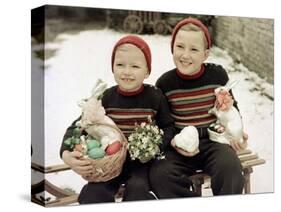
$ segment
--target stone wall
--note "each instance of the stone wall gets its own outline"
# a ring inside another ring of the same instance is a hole
[[[241,62],[251,70],[256,72],[260,77],[267,79],[268,82],[273,83],[274,81],[274,20],[272,19],[251,18],[239,17],[234,17],[218,16],[213,21],[213,41],[215,45],[228,51],[233,58],[239,62]]]

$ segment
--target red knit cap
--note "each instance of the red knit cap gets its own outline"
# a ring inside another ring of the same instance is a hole
[[[195,25],[201,28],[204,33],[208,44],[208,48],[212,47],[211,46],[211,38],[208,29],[200,20],[193,18],[189,17],[189,18],[184,19],[178,23],[177,24],[174,28],[172,35],[171,48],[172,54],[173,52],[173,47],[176,35],[181,27],[185,25],[190,23]]]
[[[145,57],[148,69],[149,75],[151,71],[151,53],[150,49],[148,45],[144,40],[137,36],[132,35],[128,35],[120,39],[115,45],[112,52],[111,62],[112,64],[112,72],[113,70],[113,66],[115,58],[116,49],[121,45],[126,44],[132,44],[139,48],[143,53]]]

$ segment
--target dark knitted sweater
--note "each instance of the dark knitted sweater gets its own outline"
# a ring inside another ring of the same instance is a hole
[[[197,74],[193,76],[189,76],[183,75],[176,69],[171,70],[163,74],[156,82],[156,86],[161,89],[167,98],[173,118],[175,119],[175,126],[178,132],[179,131],[186,126],[190,125],[195,126],[198,128],[206,128],[212,123],[216,121],[216,117],[208,112],[214,105],[215,101],[215,97],[214,90],[218,87],[226,84],[229,80],[228,76],[226,72],[222,66],[209,63],[202,65],[201,71]],[[234,105],[237,108],[237,104],[235,100]]]
[[[171,140],[174,136],[175,130],[174,125],[174,121],[170,114],[169,108],[166,99],[162,93],[159,89],[151,85],[144,85],[144,89],[139,93],[135,95],[127,96],[118,92],[118,87],[114,86],[110,88],[105,91],[102,100],[102,104],[106,111],[106,115],[110,117],[116,124],[124,134],[127,138],[133,131],[136,124],[140,124],[142,122],[148,122],[148,116],[151,116],[152,121],[155,121],[156,125],[164,131],[163,143],[160,148],[163,150],[168,146]],[[67,129],[63,139],[63,141],[72,136],[72,132],[75,127],[75,122],[81,118],[79,118],[73,122],[71,126]],[[64,150],[69,150],[69,148],[62,142],[60,153],[61,156]]]

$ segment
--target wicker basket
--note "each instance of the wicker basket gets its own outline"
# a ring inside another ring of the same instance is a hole
[[[90,182],[104,182],[112,179],[116,177],[121,173],[123,165],[126,159],[127,147],[128,142],[126,138],[119,128],[115,126],[106,124],[94,124],[87,128],[86,132],[91,135],[91,128],[96,126],[97,125],[103,125],[112,128],[112,130],[116,130],[120,134],[122,138],[121,142],[122,146],[118,152],[112,155],[107,155],[102,158],[98,159],[94,159],[88,158],[91,162],[93,169],[92,176],[82,177],[86,180]]]

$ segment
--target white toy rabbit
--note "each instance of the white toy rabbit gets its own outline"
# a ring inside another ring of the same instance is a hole
[[[86,130],[86,132],[101,142],[102,148],[104,149],[110,144],[116,141],[121,141],[122,137],[120,133],[110,126],[118,127],[110,117],[106,116],[104,107],[103,107],[100,99],[99,99],[105,90],[107,86],[102,80],[98,80],[94,87],[92,91],[92,96],[79,102],[79,105],[82,109],[82,115],[80,123],[80,126]]]
[[[242,120],[240,114],[237,109],[233,106],[233,100],[229,92],[229,90],[235,86],[238,82],[239,81],[235,81],[231,83],[229,82],[224,86],[219,87],[215,89],[216,100],[215,105],[210,111],[209,109],[209,113],[213,114],[217,117],[218,121],[225,129],[226,130],[222,133],[217,133],[208,129],[210,139],[217,142],[221,143],[230,144],[230,140],[236,141],[243,142],[243,125]]]

